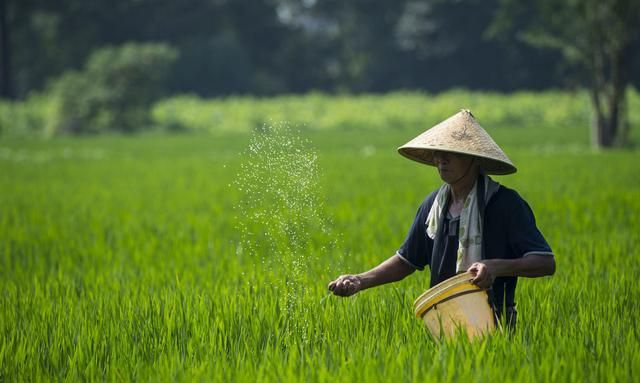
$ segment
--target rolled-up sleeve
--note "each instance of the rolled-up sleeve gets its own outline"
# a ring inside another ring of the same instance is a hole
[[[537,226],[534,214],[527,202],[514,192],[514,197],[510,204],[511,206],[508,212],[507,224],[508,232],[508,240],[511,251],[515,256],[522,257],[531,254],[543,254],[553,256],[552,250],[541,232]]]
[[[429,204],[429,197],[421,205],[417,212],[413,222],[403,243],[396,253],[399,258],[409,265],[419,270],[423,270],[430,262],[433,242],[426,234],[426,219],[428,214]]]

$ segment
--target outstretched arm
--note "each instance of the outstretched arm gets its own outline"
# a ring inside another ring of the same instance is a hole
[[[349,296],[353,295],[359,291],[384,284],[401,280],[415,271],[415,269],[407,264],[396,255],[394,255],[367,272],[355,275],[342,275],[335,280],[329,283],[328,287],[335,295],[342,296]]]

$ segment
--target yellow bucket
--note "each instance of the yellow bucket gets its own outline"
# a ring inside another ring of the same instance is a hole
[[[427,328],[435,339],[450,338],[454,336],[461,330],[465,331],[469,338],[472,339],[480,335],[492,332],[496,329],[493,311],[489,305],[487,292],[471,282],[473,278],[472,273],[466,272],[455,276],[440,283],[428,290],[415,300],[414,307],[416,316],[422,318]]]

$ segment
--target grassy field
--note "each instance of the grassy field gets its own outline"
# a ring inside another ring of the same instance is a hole
[[[436,345],[412,312],[412,301],[428,287],[428,273],[417,273],[399,283],[369,290],[346,300],[327,295],[326,284],[340,273],[365,271],[393,254],[400,245],[423,197],[440,184],[434,169],[403,159],[394,150],[437,121],[425,120],[423,127],[304,130],[285,136],[251,133],[251,128],[209,134],[117,136],[39,140],[15,137],[0,139],[0,381],[78,380],[209,381],[489,381],[634,381],[640,373],[640,281],[640,156],[637,151],[597,152],[589,149],[586,126],[531,125],[514,129],[506,119],[486,127],[520,169],[517,174],[494,179],[519,191],[534,209],[539,226],[557,255],[557,273],[551,278],[521,279],[518,289],[519,328],[515,335],[498,334],[478,342],[458,341]]]

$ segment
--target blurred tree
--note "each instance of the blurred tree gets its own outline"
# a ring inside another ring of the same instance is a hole
[[[499,41],[490,40],[486,34],[496,8],[497,0],[408,0],[405,5],[394,32],[397,43],[403,50],[412,54],[415,70],[415,81],[422,87],[437,91],[453,87],[462,87],[476,89],[494,89],[507,91],[526,88],[533,89],[546,88],[558,83],[561,77],[561,72],[549,71],[545,68],[553,68],[557,58],[555,54],[543,54],[517,40],[507,36]]]
[[[17,77],[20,77],[23,73],[20,67],[22,51],[33,47],[28,44],[24,45],[25,49],[19,49],[22,47],[16,42],[21,40],[25,34],[25,30],[31,27],[26,21],[29,17],[39,6],[40,0],[0,0],[0,97],[5,98],[14,98],[19,95],[21,82],[17,81]]]
[[[9,37],[10,29],[8,24],[7,7],[7,0],[0,0],[0,98],[13,98],[11,60],[11,47],[9,43],[10,39]]]
[[[253,72],[249,55],[241,43],[232,36],[219,35],[212,37],[192,37],[178,43],[180,54],[170,76],[169,90],[174,93],[194,93],[202,97],[211,97],[221,95],[239,93],[249,93],[253,88]]]
[[[171,65],[175,60],[177,55],[174,49],[165,44],[150,44],[129,43],[116,47],[107,47],[97,50],[91,55],[82,71],[69,71],[52,83],[52,94],[57,100],[57,118],[54,125],[56,133],[76,134],[105,132],[110,130],[124,132],[133,132],[148,128],[150,120],[149,106],[162,95],[160,88]]]
[[[80,10],[83,2],[78,0],[3,0],[4,8],[1,18],[5,20],[2,50],[3,61],[7,60],[3,68],[9,68],[3,79],[3,84],[9,84],[12,90],[11,96],[22,98],[27,96],[29,92],[43,87],[48,78],[60,74],[62,71],[78,67],[84,58],[85,51],[81,49],[96,41],[89,25],[81,31],[77,29]]]
[[[336,42],[339,34],[338,25],[332,14],[326,15],[319,11],[317,7],[318,2],[314,0],[278,0],[276,8],[279,22],[285,26],[290,31],[287,37],[287,41],[282,42],[282,53],[278,58],[278,69],[286,80],[286,86],[289,91],[302,92],[312,89],[328,91],[334,91],[337,80],[340,53]]]
[[[483,35],[493,19],[497,5],[509,4],[509,0],[402,0],[392,2],[377,0],[95,0],[0,0],[0,8],[6,7],[0,16],[0,96],[26,97],[33,90],[42,89],[48,81],[66,71],[79,69],[93,51],[104,46],[136,42],[166,42],[178,50],[179,56],[168,81],[169,92],[192,93],[206,97],[250,93],[263,95],[314,90],[360,92],[381,92],[398,89],[420,89],[438,91],[454,87],[501,90],[542,89],[564,84],[566,76],[556,64],[561,56],[558,51],[540,50],[525,43],[514,34],[502,34],[503,39],[489,40]],[[529,20],[524,17],[514,25],[528,25]]]
[[[358,92],[385,91],[397,87],[402,71],[402,53],[395,42],[393,36],[396,21],[402,12],[404,1],[389,2],[382,0],[364,0],[350,1],[326,0],[318,3],[318,11],[326,17],[332,16],[337,26],[337,33],[334,40],[339,56],[333,69],[335,78],[342,87]]]
[[[629,128],[626,111],[626,90],[630,82],[630,67],[632,62],[633,46],[638,42],[640,19],[640,6],[636,0],[536,0],[532,2],[522,2],[514,0],[500,0],[500,7],[495,17],[491,31],[492,35],[502,35],[516,33],[525,41],[535,46],[554,49],[560,51],[568,64],[572,65],[588,82],[594,115],[592,132],[593,142],[597,147],[607,147],[626,144]]]
[[[351,1],[323,0],[279,0],[279,13],[281,21],[297,31],[293,36],[295,49],[303,54],[304,60],[296,59],[293,50],[289,51],[291,57],[308,64],[307,68],[312,71],[314,79],[324,77],[318,80],[319,88],[336,91],[369,92],[385,91],[401,87],[411,76],[405,67],[407,55],[396,44],[393,34],[396,22],[403,9],[404,0],[393,2],[378,0],[355,0]]]
[[[172,0],[117,0],[103,1],[65,0],[1,0],[7,7],[0,20],[4,20],[6,44],[0,45],[4,69],[15,68],[2,78],[2,84],[13,84],[16,97],[26,97],[31,90],[43,88],[48,80],[67,70],[80,68],[92,51],[103,46],[124,44],[129,41],[166,41],[186,56],[176,64],[171,89],[178,92],[194,92],[206,96],[246,92],[251,90],[271,93],[283,91],[283,79],[278,78],[278,57],[287,40],[287,28],[278,21],[275,0],[186,0],[177,2]],[[191,60],[205,60],[201,65]],[[203,68],[209,68],[208,72],[203,74]]]

